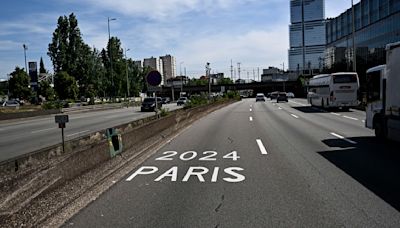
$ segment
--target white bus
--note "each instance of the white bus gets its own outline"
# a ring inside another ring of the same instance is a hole
[[[313,77],[309,82],[307,99],[309,104],[313,106],[318,106],[324,108],[342,108],[343,110],[347,110],[351,107],[359,105],[358,97],[359,85],[359,79],[357,73],[351,72],[340,72],[342,73],[337,73],[318,75]]]

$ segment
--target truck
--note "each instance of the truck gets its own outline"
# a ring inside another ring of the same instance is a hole
[[[390,139],[396,141],[400,141],[400,60],[400,42],[398,42],[386,45],[386,65],[377,66],[367,70],[366,74],[367,88],[367,96],[366,117],[365,126],[370,129],[374,129],[376,137],[383,139]]]

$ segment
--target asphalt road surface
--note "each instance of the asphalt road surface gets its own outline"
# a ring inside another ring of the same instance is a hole
[[[56,144],[61,142],[61,130],[55,122],[54,115],[50,116],[22,120],[3,121],[0,124],[0,161],[6,160],[43,148]],[[154,115],[154,112],[140,112],[140,107],[125,108],[99,111],[94,111],[83,113],[69,113],[69,123],[67,123],[64,134],[66,141],[84,135],[118,125],[131,122],[135,120]],[[171,111],[182,107],[175,104],[162,105]]]
[[[289,103],[261,102],[256,103],[254,99],[246,99],[219,110],[196,122],[159,150],[151,157],[64,224],[67,227],[329,227],[400,227],[400,186],[399,182],[400,166],[399,144],[379,142],[373,136],[373,131],[364,128],[365,113],[360,111],[338,112],[329,112],[309,107],[303,99],[293,99]]]

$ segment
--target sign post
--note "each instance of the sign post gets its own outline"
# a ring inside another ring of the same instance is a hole
[[[152,71],[151,71],[147,74],[146,79],[147,83],[151,86],[155,86],[153,87],[159,86],[162,80],[162,76],[161,75],[158,71],[154,70]],[[157,93],[155,92],[154,91],[153,95],[155,99],[155,107],[157,118],[158,116],[158,100],[156,96]]]
[[[69,122],[69,118],[68,115],[56,115],[55,118],[55,123],[58,123],[59,127],[60,129],[61,127],[62,133],[62,141],[63,153],[65,153],[65,148],[64,131],[65,126],[66,128],[66,123]]]

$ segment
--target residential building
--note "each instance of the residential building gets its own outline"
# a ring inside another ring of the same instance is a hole
[[[150,69],[159,71],[162,77],[163,77],[163,65],[161,60],[157,58],[153,57],[149,58],[145,58],[143,62],[143,67],[150,67]],[[165,84],[164,83],[164,80],[163,79],[161,85]]]
[[[166,82],[168,80],[176,77],[176,62],[175,57],[174,57],[170,55],[166,55],[164,56],[160,56],[160,59],[162,63],[163,72],[163,81]]]
[[[356,50],[356,69],[360,76],[360,80],[362,83],[365,79],[364,75],[367,69],[378,65],[386,63],[386,59],[385,46],[389,43],[400,41],[400,0],[362,0],[354,6],[354,23],[355,29],[354,38]],[[337,71],[352,70],[353,60],[353,22],[352,13],[353,9],[349,8],[337,17],[328,19],[326,25],[326,31],[327,49],[325,57],[325,64],[328,69],[333,68]]]
[[[299,72],[310,73],[314,71],[319,71],[321,62],[324,56],[325,46],[326,43],[325,36],[326,31],[325,26],[325,0],[290,0],[291,25],[289,25],[290,37],[290,48],[288,52],[289,64],[289,70]]]
[[[133,63],[134,66],[140,68],[138,69],[142,69],[143,65],[142,67],[142,61],[140,60],[135,60]]]

